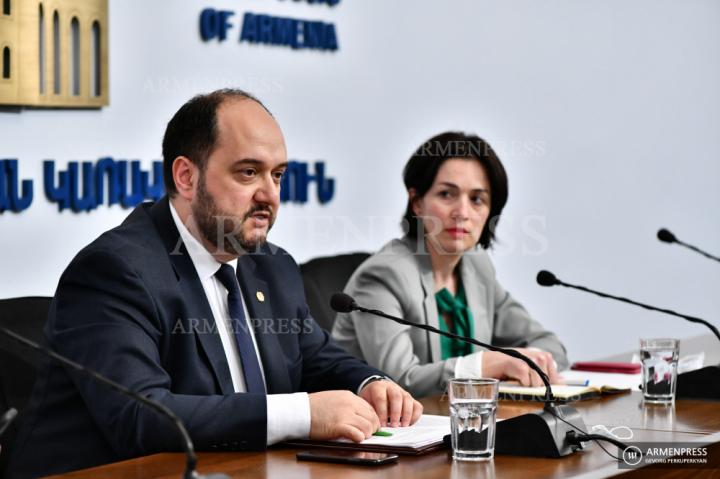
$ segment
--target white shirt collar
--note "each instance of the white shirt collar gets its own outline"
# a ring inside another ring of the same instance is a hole
[[[201,280],[208,278],[213,277],[223,263],[216,260],[205,247],[202,243],[196,239],[182,222],[176,210],[171,202],[169,202],[170,211],[173,219],[198,274]],[[237,266],[237,258],[226,263],[236,270]]]

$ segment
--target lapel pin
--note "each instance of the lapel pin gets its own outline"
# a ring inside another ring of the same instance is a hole
[[[259,291],[257,291],[256,294],[257,299],[261,302],[263,302],[265,301],[265,297],[263,293]]]

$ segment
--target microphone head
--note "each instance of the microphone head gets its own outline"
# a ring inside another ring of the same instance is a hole
[[[560,284],[560,282],[553,273],[546,270],[541,270],[537,275],[536,280],[539,285],[548,287]]]
[[[330,306],[334,311],[342,313],[347,313],[352,311],[356,309],[357,305],[352,297],[344,293],[339,292],[332,295],[330,301]]]
[[[657,233],[657,237],[660,241],[668,243],[673,243],[677,241],[677,239],[673,233],[668,230],[664,228],[661,228]]]

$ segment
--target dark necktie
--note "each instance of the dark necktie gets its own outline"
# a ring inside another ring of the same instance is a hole
[[[215,275],[228,291],[228,309],[232,327],[237,343],[241,361],[247,392],[252,393],[266,393],[258,359],[243,308],[241,294],[235,271],[231,265],[223,264]]]

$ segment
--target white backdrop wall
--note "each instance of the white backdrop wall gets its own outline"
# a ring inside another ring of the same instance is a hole
[[[175,1],[110,0],[110,106],[98,111],[34,110],[0,113],[0,158],[19,158],[21,177],[35,180],[35,199],[28,211],[0,213],[0,297],[53,294],[59,275],[75,253],[101,232],[119,223],[130,212],[116,205],[84,213],[60,212],[42,193],[42,159],[55,159],[59,169],[72,160],[94,160],[107,154],[117,159],[141,159],[146,170],[158,158],[165,124],[180,105],[196,93],[232,86],[248,89],[265,101],[284,129],[291,159],[326,161],[337,188],[332,202],[319,206],[311,186],[311,201],[305,205],[285,204],[270,238],[302,261],[318,256],[357,250],[373,251],[399,233],[398,222],[406,201],[400,171],[412,151],[427,138],[449,128],[478,133],[491,142],[502,158],[510,176],[510,199],[498,231],[500,242],[493,253],[500,280],[534,315],[563,338],[574,361],[635,348],[638,336],[691,336],[705,331],[681,321],[565,290],[540,288],[533,280],[539,268],[553,269],[561,278],[718,321],[720,266],[682,249],[660,243],[653,237],[658,228],[666,225],[687,241],[720,253],[720,2],[713,0],[588,0],[584,1],[480,0],[344,0],[336,7],[277,0],[211,0]],[[334,54],[237,43],[240,20],[244,11],[335,22],[341,49]],[[198,15],[206,7],[236,11],[229,41],[202,43],[198,31]]]

